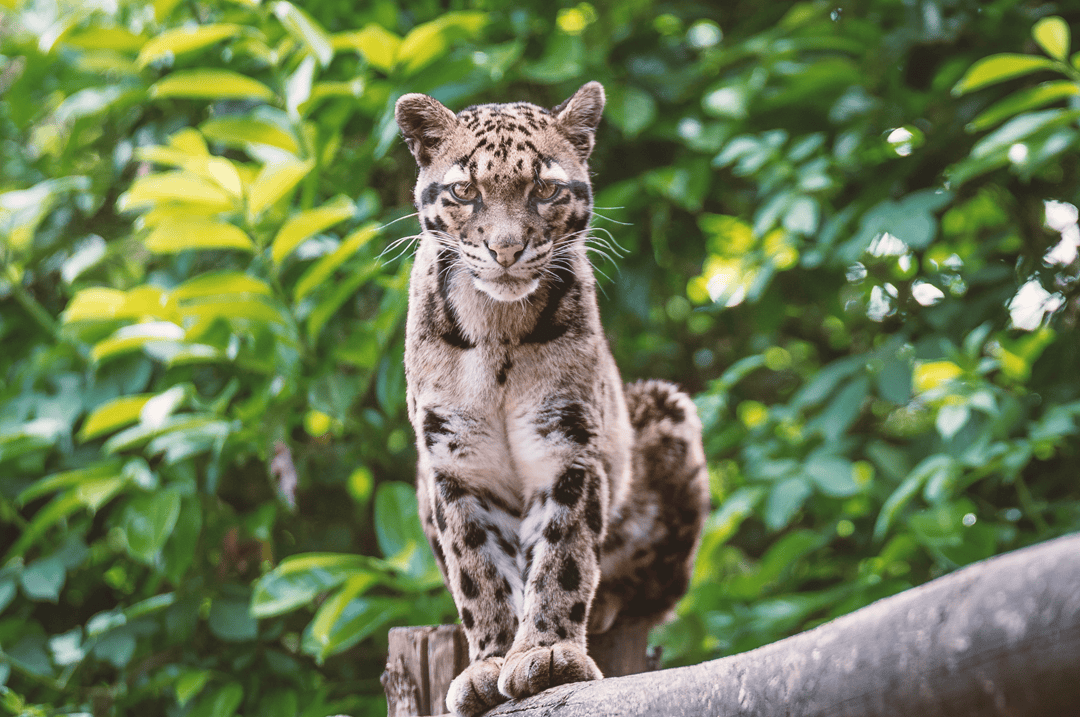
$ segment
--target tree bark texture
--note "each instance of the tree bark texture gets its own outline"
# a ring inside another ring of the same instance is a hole
[[[555,687],[531,698],[498,706],[487,715],[580,717],[606,715],[634,716],[847,717],[1069,717],[1080,714],[1080,534],[1074,534],[977,563],[926,584],[882,600],[806,632],[752,651],[688,667]]]

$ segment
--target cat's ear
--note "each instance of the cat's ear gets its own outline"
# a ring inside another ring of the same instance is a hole
[[[454,113],[432,97],[417,93],[409,93],[398,99],[395,110],[395,118],[409,149],[420,167],[425,167],[430,163],[434,153],[443,142],[450,136],[458,121]]]
[[[591,153],[595,142],[595,131],[600,121],[603,108],[605,104],[605,94],[602,86],[599,82],[593,81],[582,86],[575,94],[552,110],[558,123],[562,128],[583,162],[587,160]]]

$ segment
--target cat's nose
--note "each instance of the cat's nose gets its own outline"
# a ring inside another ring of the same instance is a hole
[[[523,253],[525,246],[520,240],[509,238],[508,238],[485,243],[491,255],[498,263],[504,267],[509,267],[515,263]]]

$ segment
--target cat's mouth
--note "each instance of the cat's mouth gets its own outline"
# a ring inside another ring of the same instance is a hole
[[[473,283],[476,288],[497,301],[506,302],[519,301],[534,292],[538,288],[540,281],[536,276],[516,276],[507,271],[492,277],[483,277],[474,273]]]

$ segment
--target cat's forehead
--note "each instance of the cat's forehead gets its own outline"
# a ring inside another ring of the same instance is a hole
[[[468,180],[501,183],[516,180],[530,180],[535,177],[550,181],[566,181],[572,169],[568,157],[572,156],[572,149],[559,129],[555,117],[547,109],[525,102],[492,104],[472,106],[458,113],[460,138],[455,146],[468,148],[451,157],[449,169],[442,179],[443,183]]]

